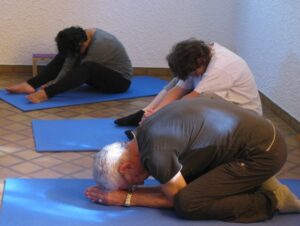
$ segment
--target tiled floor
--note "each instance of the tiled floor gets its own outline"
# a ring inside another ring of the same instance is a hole
[[[31,119],[57,119],[80,118],[92,118],[115,117],[123,116],[144,106],[152,99],[151,97],[128,100],[106,102],[100,103],[50,109],[27,112],[23,112],[8,104],[0,100],[0,184],[6,178],[10,177],[29,178],[91,178],[92,157],[93,153],[89,152],[69,153],[45,153],[41,154],[36,152],[32,135],[31,124]],[[281,171],[278,176],[282,178],[296,178],[300,179],[300,144],[297,133],[267,109],[264,109],[265,116],[271,119],[280,129],[284,135],[289,148],[288,160]],[[0,89],[25,80],[31,75],[17,74],[2,74],[0,77]],[[2,193],[0,188],[0,198]]]

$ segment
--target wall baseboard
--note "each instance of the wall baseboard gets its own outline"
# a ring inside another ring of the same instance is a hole
[[[32,66],[26,65],[0,65],[0,74],[9,73],[24,73],[28,74],[32,73]]]
[[[280,118],[284,121],[290,126],[298,132],[300,132],[300,122],[298,121],[288,113],[282,109],[262,93],[260,92],[261,99],[264,106],[265,106],[272,111]],[[171,78],[171,74],[169,69],[167,68],[151,68],[139,67],[135,67],[133,73],[133,74],[138,75],[150,75],[162,77],[162,78],[170,80]],[[0,65],[0,74],[14,73],[18,73],[31,74],[32,72],[32,66],[30,65]],[[43,66],[38,66],[39,71]]]
[[[164,78],[169,79],[171,78],[171,74],[169,69],[167,68],[151,68],[139,67],[135,67],[133,70],[133,74],[136,75],[148,75],[159,76]],[[9,73],[18,73],[31,74],[32,72],[32,66],[30,65],[0,65],[0,74]],[[38,70],[40,70],[45,66],[38,66]]]
[[[300,122],[284,110],[277,105],[275,103],[262,93],[260,91],[261,102],[262,100],[262,105],[266,107],[270,110],[280,118],[284,121],[297,132],[299,133],[300,131]]]

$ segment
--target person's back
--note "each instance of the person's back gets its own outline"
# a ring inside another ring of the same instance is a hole
[[[227,49],[217,43],[214,43],[216,51],[218,51],[225,56],[231,56],[231,61],[227,62],[227,65],[221,66],[223,65],[215,66],[222,68],[229,76],[233,85],[232,85],[230,89],[225,96],[220,95],[221,97],[246,109],[253,110],[262,115],[262,109],[259,95],[253,75],[247,63],[241,57]],[[240,65],[232,70],[231,69],[234,64]],[[219,94],[217,90],[215,94]]]
[[[131,62],[123,45],[115,36],[101,29],[97,28],[94,34],[90,45],[88,49],[87,54],[82,61],[83,62],[93,61],[113,70],[118,72],[127,79],[131,79],[132,75],[132,67]]]
[[[243,108],[252,110],[260,114],[262,114],[261,104],[259,95],[253,75],[247,63],[239,56],[233,52],[217,43],[213,43],[211,48],[212,53],[212,57],[203,76],[188,76],[187,81],[181,81],[179,85],[188,89],[193,89],[199,93],[206,92],[213,92],[226,100],[236,104]]]
[[[153,158],[153,161],[164,161],[174,165],[174,163],[163,158],[170,158],[175,152],[179,161],[175,161],[176,169],[183,167],[184,172],[186,167],[190,171],[196,172],[198,168],[213,167],[244,155],[246,150],[260,149],[265,150],[272,142],[274,135],[274,127],[270,122],[252,111],[243,109],[213,94],[204,94],[196,98],[189,100],[179,100],[165,107],[152,116],[145,120],[141,126],[137,128],[137,138],[142,156],[144,152],[147,153],[151,150],[158,156]],[[193,160],[206,154],[206,162],[199,167],[199,161],[193,164]]]

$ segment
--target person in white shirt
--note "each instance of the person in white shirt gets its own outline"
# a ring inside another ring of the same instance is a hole
[[[161,91],[147,107],[128,116],[115,120],[115,123],[122,126],[128,125],[137,126],[143,118],[147,117],[166,105],[178,99],[198,97],[202,92],[212,92],[226,100],[238,105],[240,107],[254,111],[262,116],[262,110],[261,103],[254,77],[246,62],[242,58],[226,48],[217,43],[205,43],[204,41],[193,39],[189,39],[178,43],[173,47],[167,58],[170,69],[175,78]]]

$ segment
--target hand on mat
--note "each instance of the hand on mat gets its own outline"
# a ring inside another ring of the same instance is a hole
[[[94,187],[89,187],[85,192],[85,196],[91,200],[92,201],[96,203],[107,205],[123,206],[124,205],[127,194],[127,192],[126,190],[106,191],[102,190],[97,186],[92,186]]]
[[[144,111],[144,114],[140,122],[138,123],[141,124],[142,124],[146,118],[147,118],[156,112],[155,111],[154,109],[148,109]]]
[[[30,102],[34,103],[38,103],[48,100],[48,97],[44,89],[40,89],[40,90],[27,96],[27,98]]]

